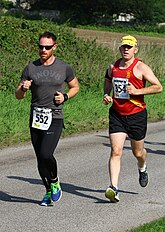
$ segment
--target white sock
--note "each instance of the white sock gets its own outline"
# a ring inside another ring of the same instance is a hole
[[[140,172],[144,172],[146,169],[146,162],[142,168],[139,168],[138,166],[138,168]]]
[[[118,190],[118,186],[114,185],[112,186],[116,188],[116,190]]]

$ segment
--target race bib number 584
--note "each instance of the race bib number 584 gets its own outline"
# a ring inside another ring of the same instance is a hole
[[[114,94],[114,98],[125,99],[129,99],[130,97],[130,95],[128,93],[126,87],[127,89],[128,82],[128,78],[113,78],[113,82]]]
[[[35,128],[42,130],[48,130],[51,124],[52,120],[52,111],[51,109],[43,108],[39,108],[35,107],[33,110],[33,116],[32,127]]]

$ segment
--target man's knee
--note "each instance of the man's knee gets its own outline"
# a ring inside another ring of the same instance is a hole
[[[113,147],[115,148],[111,148],[111,156],[114,157],[121,157],[123,152],[123,150],[122,149],[118,147]]]
[[[136,149],[132,151],[135,157],[140,158],[146,156],[147,153],[145,148],[141,149]]]

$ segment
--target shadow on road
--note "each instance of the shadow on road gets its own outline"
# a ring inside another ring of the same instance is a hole
[[[76,185],[70,183],[66,183],[62,182],[61,185],[63,192],[66,192],[84,198],[92,199],[96,201],[93,203],[110,203],[108,200],[102,199],[95,196],[99,193],[102,193],[104,197],[105,190],[100,190],[92,189],[85,187],[76,186]],[[19,202],[25,202],[36,203],[40,203],[37,201],[31,200],[26,198],[13,196],[3,192],[1,192],[0,198],[2,201]],[[42,181],[39,179],[35,179],[23,177],[15,176],[7,176],[7,178],[27,182],[31,184],[40,185],[42,185]],[[123,191],[125,190],[119,190],[120,193],[131,194],[139,194],[135,192]]]
[[[5,192],[0,191],[0,199],[1,201],[10,202],[15,202],[19,203],[17,202],[24,203],[28,203],[39,204],[40,202],[36,200],[28,199],[23,197],[19,197],[11,195]]]
[[[149,145],[154,145],[156,149],[156,146],[165,146],[165,143],[159,142],[153,142],[145,141],[144,143],[146,144],[145,149],[146,147],[147,153],[158,155],[165,155],[165,150],[156,150],[155,148],[155,150],[148,147],[146,146]],[[102,142],[103,146],[110,147],[111,147],[110,143],[103,143]],[[129,150],[131,150],[131,147],[129,146],[124,146],[124,149]],[[125,140],[129,140],[128,138]]]

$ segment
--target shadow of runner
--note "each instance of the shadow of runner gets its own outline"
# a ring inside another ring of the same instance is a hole
[[[165,151],[163,150],[161,150],[155,149],[155,150],[150,148],[146,146],[145,147],[147,151],[147,153],[149,153],[157,155],[165,155]],[[156,146],[165,145],[165,143],[159,142],[154,142],[144,141],[144,144],[147,144],[148,146],[150,145],[154,145],[156,149],[156,147]],[[133,150],[131,148],[131,146],[127,146],[125,144],[123,149],[126,150],[131,150],[129,151]],[[102,143],[102,145],[106,147],[110,147],[111,149],[111,144],[109,143]],[[127,140],[129,140],[128,138]]]
[[[17,202],[24,203],[28,203],[39,204],[40,202],[36,200],[28,199],[23,197],[19,197],[11,195],[5,192],[0,191],[0,199],[1,201],[10,202],[15,202],[19,203]]]
[[[86,192],[93,193],[91,192],[96,193],[100,193],[98,192],[102,193],[105,191],[103,190],[96,190],[84,187],[80,187],[72,184],[64,183],[60,183],[61,185],[62,191],[65,192],[76,195],[80,197],[82,197],[96,200],[97,202],[99,201],[100,203],[106,201],[104,200],[103,200],[94,196],[92,196],[88,194],[84,193]],[[37,184],[43,185],[41,180],[39,179],[28,178],[17,176],[7,176],[7,178],[12,179],[14,179],[30,183],[30,184],[34,184],[39,185]]]
[[[40,179],[29,178],[25,177],[15,176],[7,176],[7,178],[12,179],[18,180],[30,183],[30,184],[39,185],[43,185],[42,180]]]
[[[73,194],[80,197],[95,200],[94,204],[95,203],[110,203],[109,200],[99,198],[95,196],[94,195],[96,193],[105,193],[105,190],[98,190],[85,187],[81,187],[70,183],[66,183],[62,182],[61,185],[63,193],[64,192],[66,192],[70,194]],[[18,180],[27,182],[31,184],[38,184],[42,185],[42,181],[38,179],[28,178],[16,176],[8,176],[9,179],[16,179]],[[133,194],[139,194],[135,192],[126,191],[122,190],[119,190],[120,193]],[[21,198],[19,199],[23,199],[25,198]],[[92,195],[90,195],[91,193]],[[26,198],[25,200],[27,200]],[[30,199],[29,201],[31,201]],[[34,201],[33,202],[34,204]]]

